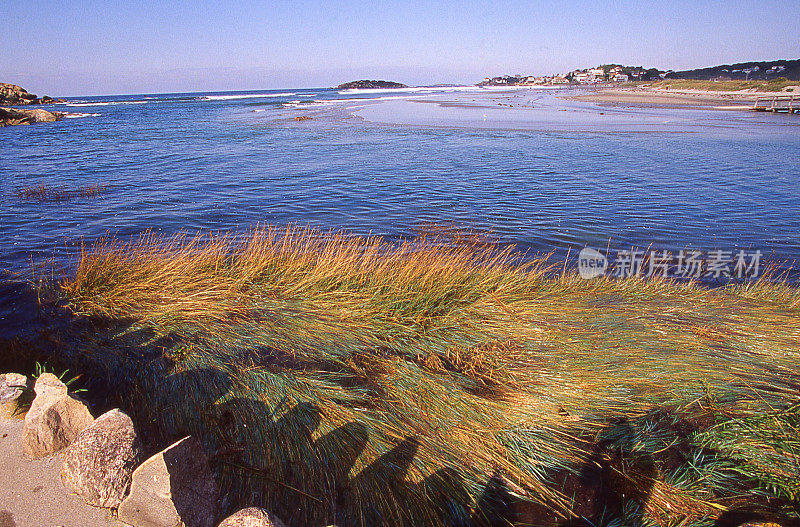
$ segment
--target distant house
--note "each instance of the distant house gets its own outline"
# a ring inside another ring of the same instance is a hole
[[[588,70],[588,73],[595,76],[596,77],[604,77],[605,75],[605,71],[601,68],[593,68]]]
[[[621,73],[617,73],[612,77],[612,81],[615,82],[628,82],[629,78],[629,76],[625,74]]]

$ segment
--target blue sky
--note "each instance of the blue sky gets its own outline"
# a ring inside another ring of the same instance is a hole
[[[750,60],[800,58],[800,1],[566,1],[339,1],[172,1],[68,0],[35,3],[5,1],[3,51],[0,55],[0,82],[13,82],[36,94],[71,95],[313,87],[328,86],[359,78],[380,78],[412,84],[474,83],[486,76],[506,74],[547,74],[612,62],[677,70]]]

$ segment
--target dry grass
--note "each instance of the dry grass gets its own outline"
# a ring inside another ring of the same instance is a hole
[[[770,80],[760,80],[746,81],[738,80],[710,81],[683,79],[667,79],[650,84],[651,87],[658,88],[667,88],[675,90],[685,90],[689,89],[696,90],[719,91],[737,91],[752,90],[758,92],[778,92],[789,86],[796,86],[800,85],[800,81],[791,81],[781,77]]]
[[[558,482],[562,474],[585,471],[598,445],[621,445],[659,468],[646,476],[658,482],[638,513],[661,525],[723,511],[733,492],[751,492],[754,504],[770,493],[743,475],[735,489],[718,469],[728,457],[690,466],[673,461],[699,453],[692,436],[717,422],[753,419],[788,407],[800,394],[800,296],[796,288],[765,283],[714,290],[662,280],[583,280],[571,273],[555,275],[544,260],[522,262],[514,252],[462,233],[432,233],[394,245],[380,238],[294,228],[259,227],[242,236],[205,234],[164,237],[149,233],[134,241],[107,240],[82,249],[75,271],[59,285],[74,312],[93,319],[131,322],[113,338],[128,351],[111,354],[100,346],[89,355],[125,380],[138,422],[152,423],[165,436],[194,433],[213,451],[221,479],[235,504],[263,503],[296,524],[451,524],[476,512],[492,475],[499,476],[511,494],[565,516],[576,513],[573,498]],[[785,476],[784,455],[769,469]],[[611,425],[623,419],[623,434]]]
[[[65,201],[78,198],[87,198],[96,197],[109,191],[112,187],[106,184],[98,185],[88,185],[70,189],[68,188],[56,187],[44,184],[32,186],[24,186],[16,190],[15,193],[18,199],[37,201]]]

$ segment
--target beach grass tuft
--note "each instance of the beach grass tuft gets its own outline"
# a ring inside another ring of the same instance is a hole
[[[96,197],[111,190],[111,186],[106,184],[92,185],[87,185],[74,188],[68,188],[53,186],[45,184],[38,184],[40,185],[23,186],[15,190],[15,194],[18,199],[36,201],[66,201],[78,198],[89,198]]]
[[[588,280],[468,232],[430,229],[403,241],[296,227],[258,226],[243,234],[198,233],[169,236],[147,233],[134,240],[107,239],[82,247],[73,271],[58,284],[58,293],[77,317],[91,323],[93,334],[77,340],[82,359],[103,370],[148,440],[161,444],[184,434],[194,434],[208,448],[229,509],[257,504],[268,508],[292,525],[577,525],[579,520],[634,525],[709,525],[736,508],[751,505],[789,518],[798,504],[797,400],[800,395],[800,297],[795,287],[762,282],[711,290],[698,284],[633,278]]]

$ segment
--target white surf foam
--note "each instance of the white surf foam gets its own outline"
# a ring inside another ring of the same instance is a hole
[[[407,93],[431,93],[454,92],[464,92],[479,91],[483,88],[475,86],[451,86],[447,87],[437,86],[432,87],[418,87],[396,88],[355,89],[340,90],[338,93],[344,95],[382,93],[396,93],[400,92]]]
[[[226,100],[245,99],[268,98],[282,97],[295,96],[297,93],[279,93],[277,94],[258,94],[236,95],[213,95],[205,96],[198,98],[201,100]]]
[[[64,113],[62,117],[72,119],[76,118],[95,117],[102,115],[99,113]]]
[[[112,105],[137,104],[146,104],[152,101],[144,100],[139,100],[135,101],[121,101],[99,102],[91,102],[71,103],[67,103],[66,106],[77,107],[109,106]]]

